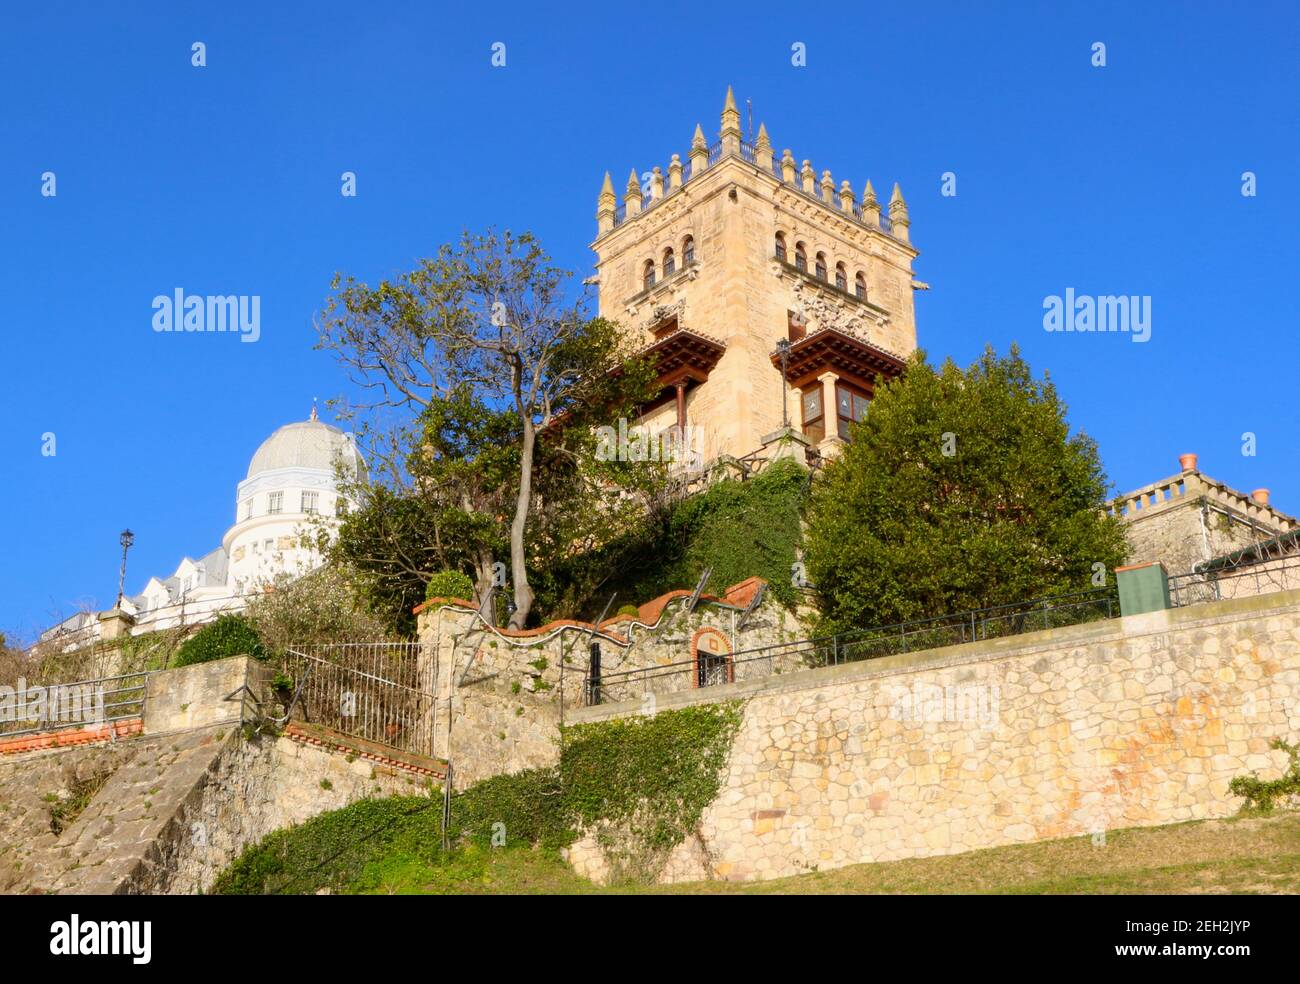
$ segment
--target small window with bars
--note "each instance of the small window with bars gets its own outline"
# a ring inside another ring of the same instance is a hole
[[[283,492],[272,492],[268,494],[268,514],[280,514],[283,510]]]

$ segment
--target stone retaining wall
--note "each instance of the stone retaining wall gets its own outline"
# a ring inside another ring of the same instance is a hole
[[[1242,804],[1227,791],[1231,778],[1256,770],[1264,777],[1278,776],[1286,756],[1268,748],[1271,739],[1300,736],[1300,590],[1130,617],[661,697],[660,711],[709,699],[748,699],[719,797],[705,812],[699,831],[671,856],[662,879],[762,879],[857,863],[953,853],[1048,838],[1090,834],[1103,843],[1106,830],[1230,815]],[[569,858],[579,872],[598,879],[606,873],[601,852],[590,836],[571,848]],[[575,710],[574,722],[637,714],[637,704]]]
[[[191,893],[204,890],[245,847],[272,832],[368,796],[424,793],[441,783],[445,765],[301,724],[290,725],[283,736],[257,734],[243,727],[260,692],[265,667],[244,657],[161,672],[151,677],[143,721],[120,722],[114,734],[72,729],[22,739],[31,745],[0,758],[0,892],[55,892],[65,894]]]

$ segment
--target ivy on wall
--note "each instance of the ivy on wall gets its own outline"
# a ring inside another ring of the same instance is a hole
[[[635,535],[627,536],[602,547],[551,565],[551,569],[539,573],[539,595],[549,617],[593,617],[599,613],[612,592],[617,592],[619,604],[639,604],[672,590],[693,587],[703,570],[714,569],[707,589],[711,594],[755,575],[770,581],[770,592],[791,609],[799,602],[791,574],[802,539],[802,514],[811,474],[792,461],[779,461],[748,481],[724,480],[651,516]]]
[[[615,882],[654,880],[671,850],[697,830],[704,810],[718,795],[723,771],[742,717],[739,703],[719,705],[704,705],[642,717],[580,725],[567,729],[559,770],[567,804],[580,828],[593,830]]]
[[[661,712],[655,716],[580,725],[563,731],[560,765],[489,778],[452,797],[451,852],[442,852],[442,798],[430,795],[363,800],[274,833],[248,849],[220,875],[212,890],[216,894],[300,894],[320,891],[355,892],[376,888],[380,873],[397,867],[427,869],[427,881],[438,881],[439,873],[458,864],[463,851],[517,847],[559,848],[571,843],[581,830],[594,830],[616,880],[650,880],[670,850],[697,830],[703,812],[718,795],[727,758],[741,720],[742,706],[734,702]]]

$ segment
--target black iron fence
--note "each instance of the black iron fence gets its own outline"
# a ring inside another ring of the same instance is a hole
[[[425,756],[433,754],[437,709],[435,695],[436,663],[417,641],[388,643],[356,643],[302,647],[288,650],[282,677],[277,682],[285,700],[287,720],[320,725],[343,734]]]
[[[594,682],[589,674],[583,683],[588,705],[637,699],[646,695],[701,687],[802,669],[830,666],[1067,626],[1117,617],[1121,613],[1116,589],[1109,587],[912,621],[736,651],[725,657],[726,666],[719,665],[716,657],[707,655],[660,665],[603,673]]]

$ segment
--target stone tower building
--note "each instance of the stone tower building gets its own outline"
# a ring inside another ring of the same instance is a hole
[[[685,160],[678,154],[641,178],[633,168],[620,203],[608,172],[598,199],[596,251],[600,315],[620,323],[657,361],[663,390],[639,421],[654,435],[682,426],[703,463],[724,455],[742,459],[781,437],[784,417],[812,450],[832,455],[854,421],[866,412],[878,381],[898,375],[916,344],[913,290],[925,286],[913,280],[908,210],[897,183],[886,207],[881,205],[869,180],[858,197],[846,179],[837,186],[828,169],[817,175],[810,160],[797,162],[789,149],[776,154],[764,124],[751,143],[745,139],[735,98],[728,88],[717,143],[709,144],[698,124]],[[789,383],[783,408],[782,363]]]

